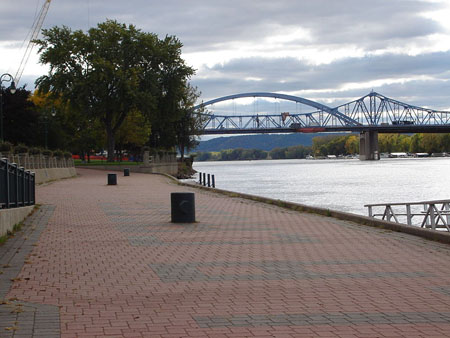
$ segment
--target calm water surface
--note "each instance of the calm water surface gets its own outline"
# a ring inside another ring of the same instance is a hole
[[[217,188],[289,201],[359,214],[367,215],[367,210],[363,204],[395,202],[406,202],[427,200],[450,199],[450,158],[409,158],[405,159],[383,159],[379,161],[341,160],[274,160],[252,161],[212,162],[194,162],[194,170],[214,174]]]

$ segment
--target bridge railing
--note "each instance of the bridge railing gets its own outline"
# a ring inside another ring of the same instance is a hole
[[[450,200],[436,200],[434,201],[411,202],[403,203],[391,203],[369,204],[365,205],[368,209],[368,213],[369,217],[379,217],[383,220],[391,221],[405,224],[418,226],[435,230],[438,229],[442,229],[450,231]]]
[[[35,174],[19,166],[15,163],[10,164],[7,159],[0,159],[0,208],[2,209],[15,208],[24,206],[35,205]]]

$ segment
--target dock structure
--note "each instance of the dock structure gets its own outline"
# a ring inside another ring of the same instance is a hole
[[[0,247],[0,328],[1,336],[84,337],[289,337],[429,337],[448,336],[450,329],[450,246],[411,235],[379,229],[329,217],[295,211],[238,197],[218,194],[211,190],[181,186],[165,176],[135,173],[117,185],[106,185],[104,171],[81,169],[78,177],[36,187],[36,202],[42,205],[23,225],[22,230]],[[171,223],[170,196],[174,192],[195,192],[196,223]]]
[[[368,208],[368,217],[378,217],[384,220],[399,223],[403,223],[409,225],[413,225],[435,230],[445,230],[450,232],[450,200],[435,200],[431,201],[412,202],[394,203],[390,203],[368,204],[364,206]],[[374,210],[382,210],[377,212]]]

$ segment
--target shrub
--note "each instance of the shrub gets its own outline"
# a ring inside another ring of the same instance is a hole
[[[73,158],[72,157],[72,153],[65,151],[67,152],[64,152],[63,156],[67,159]]]
[[[1,142],[0,145],[0,152],[4,152],[6,153],[11,151],[13,147],[13,146],[10,142],[4,141],[6,142]]]
[[[62,158],[64,154],[63,151],[59,150],[55,150],[53,153],[54,156],[58,158]]]
[[[53,152],[52,151],[48,149],[44,149],[42,152],[43,155],[49,157],[53,155]]]
[[[42,149],[37,147],[33,147],[29,149],[29,154],[32,155],[37,155],[41,154],[42,150]]]
[[[14,147],[14,153],[17,154],[23,154],[28,153],[28,147],[22,144],[20,144]]]

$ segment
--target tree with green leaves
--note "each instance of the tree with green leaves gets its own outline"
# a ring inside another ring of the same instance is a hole
[[[140,111],[152,124],[152,133],[156,132],[159,142],[164,145],[175,145],[172,123],[180,118],[176,107],[179,106],[187,81],[194,73],[193,69],[185,64],[181,56],[181,43],[176,37],[170,36],[160,39],[155,34],[143,32],[132,25],[121,24],[115,21],[107,20],[85,33],[81,30],[73,31],[65,26],[43,30],[43,38],[34,42],[39,46],[40,62],[50,66],[49,74],[39,78],[36,83],[40,91],[60,97],[71,105],[72,109],[93,119],[99,120],[106,133],[108,156],[108,161],[114,161],[115,137],[126,118],[132,111]]]
[[[345,141],[345,150],[347,154],[351,154],[351,155],[359,153],[359,137],[355,135],[350,135],[352,136],[348,136]]]
[[[269,156],[273,159],[285,159],[286,157],[286,148],[274,148],[269,152]]]
[[[142,148],[148,140],[148,136],[151,131],[151,126],[149,121],[138,111],[136,110],[131,112],[126,118],[124,122],[117,132],[116,139],[117,150],[121,156],[122,151],[126,149],[129,153],[131,152],[135,156],[140,153]]]
[[[173,125],[175,133],[176,145],[181,156],[181,160],[183,161],[185,151],[189,151],[195,148],[199,143],[196,136],[200,134],[207,115],[204,112],[204,107],[194,112],[193,108],[195,103],[200,95],[196,88],[187,84],[181,91],[182,95],[180,99],[179,104],[176,108],[177,114],[179,118]]]
[[[4,140],[16,144],[22,143],[28,145],[36,145],[39,141],[39,113],[32,101],[30,101],[31,92],[25,89],[25,87],[17,88],[15,93],[11,94],[9,90],[3,90],[3,121],[4,125],[3,129],[4,135]]]

